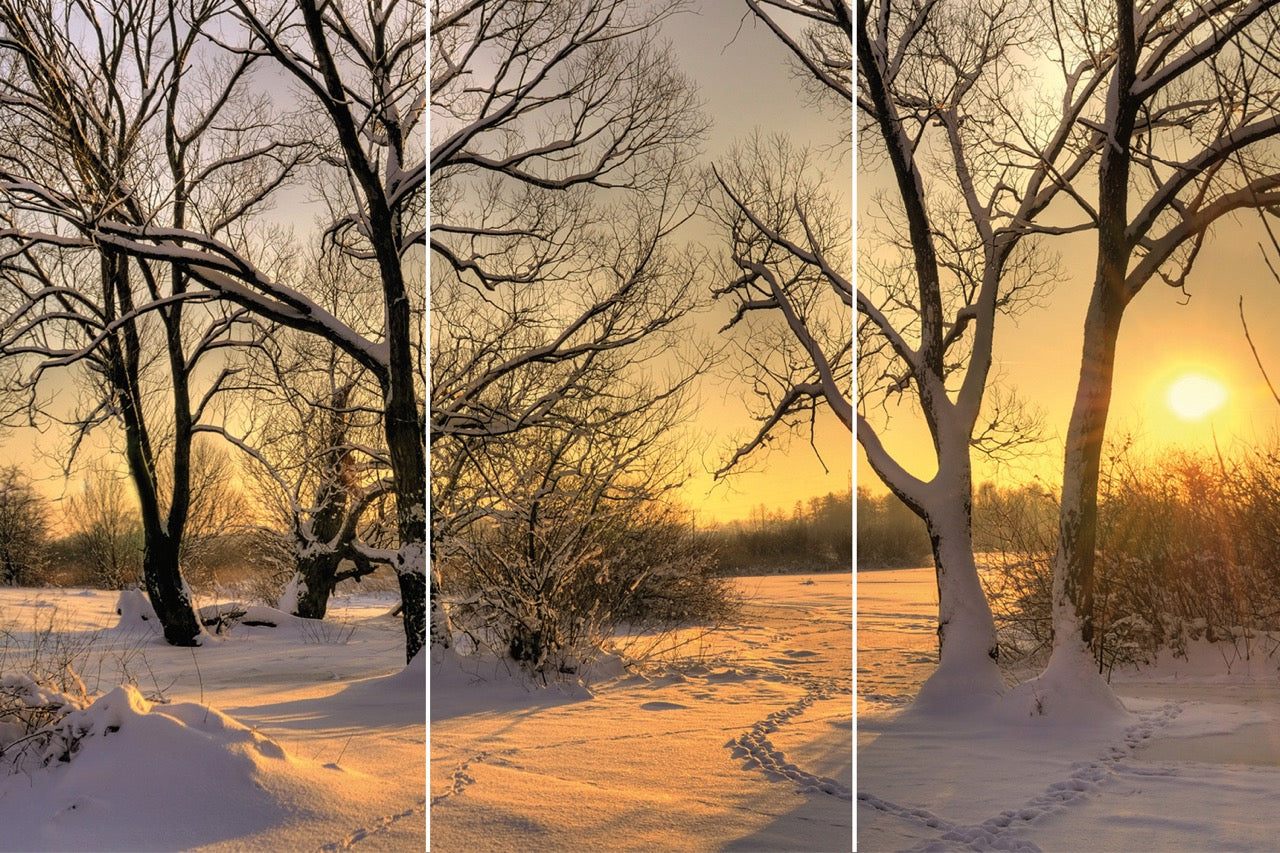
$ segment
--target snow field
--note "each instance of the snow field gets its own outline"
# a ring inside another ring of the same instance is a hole
[[[850,574],[846,574],[739,579],[739,586],[751,599],[740,622],[675,651],[661,663],[627,672],[605,663],[587,688],[529,690],[499,667],[451,654],[431,668],[431,842],[434,851],[530,850],[848,850],[852,844]]]
[[[342,596],[335,600],[327,626],[306,625],[265,608],[250,615],[277,619],[279,628],[234,626],[195,649],[170,647],[135,611],[116,616],[117,595],[106,591],[0,590],[0,670],[8,674],[33,663],[48,665],[67,655],[89,694],[85,706],[62,721],[79,740],[70,762],[26,763],[21,770],[0,778],[0,850],[344,849],[417,850],[425,846],[424,664],[404,667],[401,621],[385,616],[396,596]]]
[[[905,682],[887,678],[896,661],[921,656],[926,639],[914,619],[929,608],[931,570],[859,574],[859,732],[857,813],[859,850],[1275,850],[1276,832],[1272,817],[1280,780],[1280,658],[1255,653],[1249,657],[1203,642],[1190,648],[1187,660],[1165,656],[1146,668],[1115,673],[1112,685],[1128,711],[1125,716],[1077,714],[1016,719],[999,713],[946,718],[902,710],[903,703],[880,698],[901,695]],[[887,641],[896,624],[902,640],[896,648]],[[866,622],[881,626],[863,637]]]

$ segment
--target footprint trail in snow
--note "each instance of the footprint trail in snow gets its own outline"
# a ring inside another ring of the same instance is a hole
[[[799,792],[809,794],[825,794],[852,802],[852,791],[849,787],[836,780],[804,770],[788,759],[784,752],[772,743],[769,736],[804,713],[816,702],[852,692],[852,685],[839,678],[816,676],[795,666],[801,663],[823,663],[820,653],[806,649],[788,649],[778,657],[766,658],[764,663],[772,663],[773,667],[747,667],[757,677],[799,683],[807,690],[800,699],[757,722],[747,731],[724,744],[733,759],[742,761],[743,770],[759,770],[772,781],[788,780],[795,783]]]
[[[866,792],[858,792],[858,803],[940,832],[938,836],[922,840],[913,851],[947,849],[1039,851],[1039,847],[1029,840],[1010,833],[1045,816],[1083,802],[1087,798],[1099,795],[1103,785],[1119,771],[1130,769],[1118,763],[1156,732],[1174,720],[1183,711],[1183,702],[1170,702],[1153,711],[1141,714],[1136,722],[1123,732],[1122,741],[1109,746],[1104,755],[1095,761],[1076,763],[1067,779],[1050,784],[1044,791],[1021,806],[1003,811],[979,824],[967,825],[952,823],[924,809],[905,807],[882,799]],[[939,848],[939,842],[945,842],[945,847]]]

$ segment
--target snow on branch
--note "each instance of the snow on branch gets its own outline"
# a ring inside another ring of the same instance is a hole
[[[847,101],[852,101],[852,21],[851,8],[845,0],[746,0],[746,4],[753,14],[768,27],[810,74],[824,86]],[[805,34],[803,40],[797,38],[777,19],[773,9],[815,24]]]
[[[81,227],[92,229],[86,237],[66,237],[44,234],[29,235],[34,239],[63,246],[89,248],[107,246],[133,255],[182,267],[212,291],[284,325],[321,335],[331,341],[377,375],[384,375],[387,369],[385,344],[371,342],[300,291],[269,277],[247,258],[226,244],[205,234],[189,230],[154,226],[133,226],[109,220],[94,223],[81,222]],[[161,302],[152,302],[137,309],[143,311],[159,307]]]

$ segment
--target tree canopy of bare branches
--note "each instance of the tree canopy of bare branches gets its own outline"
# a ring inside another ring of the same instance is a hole
[[[535,3],[459,2],[433,5],[431,35],[431,389],[432,515],[433,555],[450,551],[449,539],[489,510],[456,498],[479,474],[479,461],[529,429],[550,429],[586,435],[610,422],[592,413],[636,404],[622,399],[630,373],[648,371],[660,352],[674,346],[684,318],[699,302],[701,258],[675,244],[674,232],[694,213],[702,188],[691,168],[705,124],[692,87],[657,38],[658,26],[685,5],[680,2],[641,4],[602,0]],[[435,586],[432,611],[443,619],[434,641],[449,642]],[[674,378],[665,393],[674,393],[690,376]]]
[[[713,172],[718,191],[710,206],[730,249],[714,295],[731,300],[736,308],[724,331],[736,330],[742,372],[752,383],[759,402],[757,433],[737,449],[716,475],[726,474],[780,431],[809,419],[811,428],[819,407],[826,406],[850,430],[853,420],[850,310],[852,306],[851,221],[847,204],[827,181],[820,157],[847,157],[852,97],[852,12],[845,0],[746,0],[747,15],[764,24],[792,55],[801,84],[812,92],[815,107],[829,112],[838,123],[836,144],[823,155],[798,147],[782,134],[766,137],[760,133],[736,146]]]
[[[817,87],[817,94],[827,94],[846,103],[852,100],[853,91],[852,8],[846,0],[745,0],[747,7],[756,18],[764,23],[792,54],[800,69],[799,77]],[[796,33],[797,24],[803,29]]]
[[[808,420],[811,425],[819,407],[827,407],[847,428],[852,429],[853,346],[850,319],[853,289],[850,268],[851,222],[846,204],[824,186],[821,169],[806,150],[797,150],[786,137],[757,137],[731,151],[726,163],[714,171],[722,197],[712,210],[731,246],[722,284],[714,289],[715,296],[733,299],[735,310],[723,331],[739,331],[738,361],[762,402],[757,434],[736,450],[718,473],[726,473],[781,429]]]

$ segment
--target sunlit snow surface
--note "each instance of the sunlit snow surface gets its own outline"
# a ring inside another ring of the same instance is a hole
[[[851,576],[846,573],[740,579],[737,584],[750,598],[739,623],[689,643],[649,669],[630,672],[604,664],[588,690],[527,689],[500,669],[450,655],[431,667],[431,849],[437,853],[484,851],[698,850],[843,851],[852,847],[852,711]]]
[[[858,721],[857,830],[859,850],[1162,850],[1276,850],[1280,828],[1274,805],[1280,795],[1280,653],[1268,654],[1275,645],[1257,638],[1247,650],[1208,644],[1193,645],[1186,660],[1166,656],[1147,668],[1113,674],[1113,687],[1131,713],[1129,720],[1108,722],[1048,715],[1020,720],[914,718],[901,712],[931,668],[922,661],[935,652],[931,608],[937,607],[932,569],[863,573],[858,576]]]
[[[117,594],[98,591],[0,589],[0,676],[29,671],[32,660],[45,664],[69,653],[91,703],[72,720],[84,734],[71,761],[0,772],[0,850],[138,850],[218,849],[255,850],[421,850],[425,845],[425,671],[421,664],[405,669],[401,620],[387,614],[397,601],[394,595],[340,596],[322,626],[276,614],[278,628],[237,626],[194,649],[171,647],[135,615],[123,620],[116,613]]]

